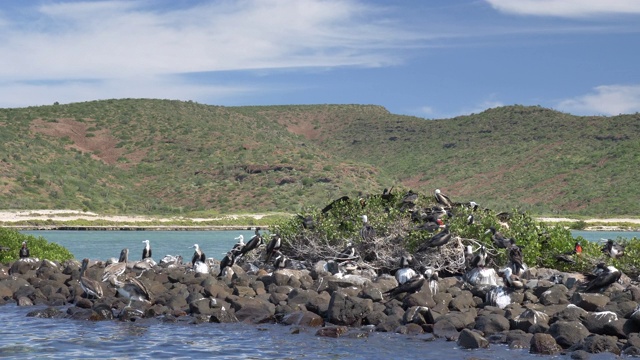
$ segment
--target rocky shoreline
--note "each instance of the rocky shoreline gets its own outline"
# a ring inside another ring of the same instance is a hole
[[[135,321],[142,318],[165,322],[216,323],[241,322],[253,324],[279,323],[291,326],[291,334],[303,328],[317,328],[315,335],[333,337],[353,335],[364,336],[371,331],[394,332],[412,335],[432,333],[434,337],[456,342],[462,348],[479,348],[498,343],[540,354],[571,353],[573,357],[584,358],[590,353],[604,352],[640,356],[640,313],[637,309],[640,298],[640,288],[627,277],[599,292],[583,292],[585,280],[581,274],[563,273],[549,269],[529,269],[524,276],[524,288],[517,290],[494,285],[472,285],[456,276],[440,278],[436,288],[427,281],[412,292],[402,292],[392,297],[388,292],[399,287],[396,278],[387,274],[378,276],[369,270],[356,270],[346,274],[321,260],[309,270],[279,269],[269,272],[249,264],[235,265],[222,277],[218,277],[219,263],[212,265],[209,273],[197,273],[189,265],[161,263],[146,271],[137,269],[136,263],[129,263],[126,276],[137,277],[151,293],[150,303],[135,301],[127,308],[128,300],[119,296],[108,282],[102,282],[103,296],[98,299],[87,298],[79,282],[81,265],[76,260],[58,264],[47,260],[23,259],[0,267],[0,304],[16,303],[20,306],[46,305],[27,316],[98,321],[108,320]],[[100,281],[106,264],[92,261],[83,276]],[[491,296],[497,289],[507,294],[511,303],[498,305]]]

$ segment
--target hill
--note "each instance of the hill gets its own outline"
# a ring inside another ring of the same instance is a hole
[[[640,214],[640,191],[635,182],[640,154],[640,114],[607,117],[579,117],[539,107],[509,106],[457,118],[433,120],[391,114],[382,107],[370,105],[328,105],[224,107],[169,100],[124,99],[0,110],[0,207],[6,209],[81,209],[103,213],[176,214],[300,211],[307,206],[319,207],[342,195],[359,196],[393,186],[397,192],[411,189],[428,194],[438,187],[456,201],[475,201],[494,210],[518,209],[545,215],[625,216]]]

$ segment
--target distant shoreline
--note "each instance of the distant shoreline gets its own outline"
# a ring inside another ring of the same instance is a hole
[[[239,219],[246,218],[248,223],[261,219],[269,214],[256,214],[224,215],[214,218],[190,218],[177,216],[173,217],[160,217],[137,215],[102,215],[95,213],[76,210],[46,210],[0,210],[0,223],[4,227],[25,230],[71,230],[86,231],[90,230],[143,231],[202,231],[225,230],[250,230],[258,226],[268,229],[267,225],[234,224],[224,225],[201,225],[208,222],[229,220],[237,223]],[[564,217],[536,217],[535,219],[544,223],[571,223],[580,221],[594,225],[585,227],[584,231],[640,231],[640,218],[587,219],[583,220]],[[109,223],[105,225],[69,225],[65,223],[76,220],[97,221]],[[16,224],[25,221],[51,222],[53,224]],[[181,222],[195,223],[193,225],[175,224]],[[628,226],[630,224],[638,224],[636,228]],[[159,223],[167,223],[167,225],[156,225]]]

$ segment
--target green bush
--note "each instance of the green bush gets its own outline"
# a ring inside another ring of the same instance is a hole
[[[3,249],[0,253],[0,263],[7,263],[19,259],[19,253],[22,243],[26,241],[30,252],[30,256],[60,262],[74,258],[73,254],[59,244],[47,242],[43,237],[35,237],[31,235],[24,235],[13,229],[0,228],[0,245]]]

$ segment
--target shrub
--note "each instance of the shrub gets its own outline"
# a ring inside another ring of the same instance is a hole
[[[5,263],[17,260],[19,257],[19,251],[23,242],[27,242],[30,252],[30,256],[60,262],[74,258],[73,254],[59,244],[47,242],[43,237],[35,237],[31,235],[24,235],[13,229],[0,228],[0,245],[3,249],[0,253],[0,263]]]

